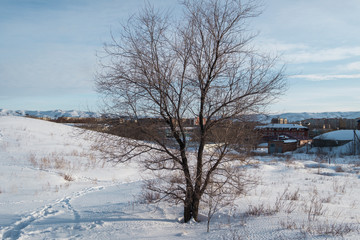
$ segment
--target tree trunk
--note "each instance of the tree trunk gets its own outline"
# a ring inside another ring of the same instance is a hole
[[[195,195],[192,203],[192,212],[193,210],[192,214],[195,221],[197,222],[199,221],[198,216],[199,206],[200,202],[200,198],[198,193],[193,194]]]
[[[192,191],[190,187],[188,187],[186,191],[186,195],[184,203],[184,222],[186,223],[190,221],[193,216],[193,204]]]
[[[192,205],[190,200],[186,199],[184,203],[184,222],[186,223],[190,221],[192,217]]]

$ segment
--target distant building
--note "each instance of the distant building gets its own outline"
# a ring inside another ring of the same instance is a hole
[[[282,118],[278,117],[279,118],[273,118],[271,121],[272,124],[287,124],[288,122],[286,118]]]
[[[308,129],[307,127],[295,124],[267,124],[269,125],[259,126],[255,127],[256,130],[260,132],[263,138],[263,140],[268,141],[273,140],[277,140],[282,136],[286,136],[289,138],[299,140],[304,140],[308,139]]]
[[[198,125],[196,126],[200,125],[200,121],[198,116],[195,120],[194,125]],[[203,123],[205,126],[207,119],[206,118],[203,118]]]
[[[338,131],[334,131],[323,134],[318,136],[313,139],[313,143],[312,143],[314,147],[335,147],[344,145],[357,139],[357,136],[360,136],[360,131],[358,130],[336,130]]]
[[[357,126],[357,119],[334,118],[321,118],[317,119],[311,118],[313,119],[306,119],[301,121],[302,126],[303,125],[307,125],[312,129],[325,129],[329,130],[346,129],[355,129]]]
[[[289,140],[275,140],[269,141],[268,146],[268,153],[271,154],[278,153],[282,153],[290,151],[293,151],[297,149],[297,140],[291,139]]]

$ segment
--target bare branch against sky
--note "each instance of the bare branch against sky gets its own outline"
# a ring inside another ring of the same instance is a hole
[[[59,109],[97,109],[97,96],[94,90],[93,81],[97,63],[96,54],[101,51],[103,42],[109,41],[109,31],[117,31],[116,26],[144,5],[144,0],[100,1],[93,0],[65,1],[12,1],[0,1],[0,108],[14,109],[35,109],[40,110]],[[359,111],[360,93],[360,33],[359,29],[360,23],[360,3],[356,0],[339,1],[333,0],[301,1],[273,0],[263,2],[263,14],[251,22],[251,28],[260,32],[255,46],[270,52],[281,51],[283,61],[287,63],[287,72],[289,76],[289,91],[271,108],[272,112],[333,111]],[[150,0],[149,2],[157,7],[168,9],[174,14],[181,15],[177,7],[178,0]]]

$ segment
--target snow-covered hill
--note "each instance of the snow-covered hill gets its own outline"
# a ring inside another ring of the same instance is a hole
[[[68,111],[62,110],[38,111],[24,110],[14,110],[0,109],[0,116],[29,116],[43,118],[47,118],[56,119],[60,117],[86,118],[93,117],[95,118],[100,117],[100,114],[94,112],[84,111],[66,110]]]
[[[261,117],[261,121],[266,122],[270,122],[272,118],[276,118],[280,117],[281,118],[285,118],[290,122],[297,122],[302,120],[314,118],[314,119],[329,118],[336,118],[355,119],[360,118],[360,112],[326,112],[314,113],[308,112],[304,112],[302,113],[292,113],[272,114]]]
[[[0,109],[0,116],[30,116],[43,118],[44,117],[54,119],[61,117],[65,117],[84,118],[92,117],[96,118],[102,116],[98,113],[87,111],[65,110],[33,111],[29,110],[14,110]],[[324,112],[318,113],[305,112],[301,113],[292,113],[272,114],[260,117],[260,121],[266,122],[270,122],[272,118],[276,118],[278,117],[283,118],[287,118],[289,122],[295,122],[307,119],[314,118],[338,118],[355,119],[360,118],[360,112]]]

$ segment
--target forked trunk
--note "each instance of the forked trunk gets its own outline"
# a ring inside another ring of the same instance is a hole
[[[184,222],[186,223],[190,221],[192,217],[195,221],[199,221],[198,216],[200,200],[199,197],[198,197],[194,196],[196,197],[187,198],[184,203]]]
[[[190,201],[186,199],[184,203],[184,222],[186,223],[190,221],[192,217],[192,205],[191,201]]]

